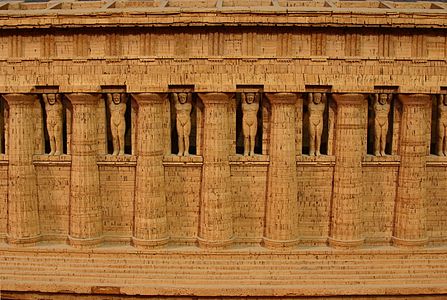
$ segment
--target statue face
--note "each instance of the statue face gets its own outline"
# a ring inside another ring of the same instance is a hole
[[[121,95],[119,93],[116,93],[112,94],[112,100],[114,104],[119,104],[121,101]]]
[[[47,97],[49,104],[51,105],[55,104],[57,99],[56,98],[56,94],[49,94]]]
[[[179,93],[178,96],[179,101],[181,104],[185,104],[187,101],[187,93]]]
[[[322,99],[322,94],[320,93],[314,93],[313,100],[314,104],[317,104],[321,103]]]
[[[381,105],[385,105],[387,102],[387,95],[385,94],[380,94],[379,96],[379,100],[378,100]]]
[[[255,98],[255,94],[253,93],[247,93],[246,96],[246,103],[250,104],[254,102]]]

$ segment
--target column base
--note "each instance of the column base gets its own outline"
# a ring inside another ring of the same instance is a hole
[[[168,237],[160,239],[155,239],[151,240],[141,239],[134,237],[132,237],[132,245],[137,248],[146,249],[156,249],[165,247],[168,243],[169,239]]]
[[[229,248],[233,243],[235,238],[231,238],[227,240],[206,240],[202,238],[198,237],[197,238],[197,243],[200,248],[212,250],[220,250]]]
[[[353,249],[358,248],[362,246],[364,242],[364,239],[350,240],[340,240],[332,238],[328,238],[328,243],[330,247],[337,249]]]
[[[86,239],[81,238],[77,238],[70,236],[68,236],[68,244],[73,247],[78,248],[93,248],[99,245],[103,242],[103,238],[102,237],[90,238],[84,238]]]
[[[393,236],[391,239],[392,245],[396,247],[405,248],[422,248],[428,245],[428,238],[420,239],[401,239]]]
[[[6,242],[9,244],[17,246],[34,246],[39,242],[40,242],[42,237],[40,235],[38,236],[29,237],[23,238],[15,238],[7,236],[5,238]]]
[[[298,245],[299,241],[298,239],[290,240],[276,240],[263,237],[263,239],[261,245],[266,248],[268,249],[275,250],[289,250],[296,247]]]

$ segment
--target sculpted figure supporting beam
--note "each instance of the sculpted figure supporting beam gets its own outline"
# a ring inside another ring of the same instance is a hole
[[[437,150],[437,154],[440,156],[447,156],[447,99],[446,95],[441,95],[439,96],[438,113],[438,133]]]
[[[49,137],[50,145],[51,149],[49,155],[61,155],[63,152],[63,128],[62,130],[63,122],[63,107],[60,94],[43,94],[43,100],[45,104],[46,116],[46,124]]]
[[[125,94],[116,93],[110,94],[110,92],[107,96],[107,102],[109,107],[110,115],[110,124],[112,136],[113,144],[113,151],[112,155],[124,155],[125,141],[125,137],[126,123],[125,119],[126,103],[126,98]]]
[[[392,98],[392,94],[375,94],[374,99],[374,111],[375,115],[374,122],[374,132],[375,136],[374,149],[374,156],[386,156],[385,151],[386,143],[388,128],[388,117],[390,109],[390,102]]]
[[[191,119],[190,117],[192,109],[192,93],[173,93],[173,98],[175,103],[176,117],[176,125],[178,137],[178,147],[179,149],[178,156],[189,156],[189,147],[190,143],[189,139],[191,130]]]
[[[259,108],[259,94],[253,93],[242,93],[242,107],[243,117],[242,126],[244,138],[244,156],[254,156],[255,141],[257,130],[257,115]]]
[[[323,116],[325,108],[326,98],[326,94],[322,93],[309,93],[309,101],[308,105],[309,115],[309,156],[320,156],[321,139],[323,128]]]

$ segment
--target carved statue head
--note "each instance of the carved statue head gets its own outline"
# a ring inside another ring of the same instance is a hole
[[[178,99],[181,104],[185,104],[186,103],[188,98],[188,94],[186,93],[179,93],[178,95]]]
[[[313,100],[312,100],[314,104],[318,104],[322,102],[322,97],[323,97],[322,93],[314,93],[313,98]]]
[[[120,104],[121,100],[121,94],[117,93],[113,93],[112,95],[112,99],[113,103],[117,105],[118,104]]]
[[[57,99],[57,95],[55,94],[48,94],[47,96],[48,102],[50,105],[54,105],[56,103]]]
[[[255,93],[246,93],[246,103],[248,104],[252,104],[255,100]]]
[[[388,102],[387,101],[388,95],[386,94],[380,94],[378,100],[379,104],[384,105]]]

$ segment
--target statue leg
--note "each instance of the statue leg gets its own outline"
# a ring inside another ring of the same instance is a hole
[[[182,156],[184,153],[184,133],[184,129],[183,127],[177,119],[177,125],[178,143],[178,147],[179,151],[178,152],[178,156]]]
[[[316,133],[315,142],[316,140],[315,147],[315,152],[316,156],[320,156],[321,142],[322,133],[323,129],[323,125],[321,121],[316,127]]]
[[[50,151],[49,155],[54,155],[55,153],[55,147],[56,149],[55,140],[55,136],[54,129],[50,130],[48,130],[50,146]]]
[[[117,133],[117,126],[113,126],[111,132],[112,130],[112,135],[113,151],[112,155],[117,155],[119,150],[118,140]]]
[[[243,127],[244,145],[244,156],[248,156],[249,154],[250,144],[249,131],[249,127],[245,122],[245,120],[243,120]]]
[[[380,150],[381,132],[381,128],[380,124],[376,121],[375,120],[374,131],[374,155],[376,156],[380,156]]]
[[[442,156],[446,155],[445,154],[445,128],[442,123],[439,123],[438,126],[438,135],[436,148],[437,152],[436,150],[437,155]]]
[[[189,156],[189,152],[190,142],[189,138],[190,138],[191,127],[191,123],[189,122],[187,122],[184,126],[184,133],[183,138],[185,147],[184,148],[184,156]]]
[[[443,126],[443,152],[444,156],[447,156],[447,126]]]
[[[252,156],[254,156],[255,152],[254,153],[256,139],[257,125],[256,121],[250,128],[250,151],[249,155]]]
[[[119,151],[119,155],[124,155],[125,147],[125,126],[122,121],[122,123],[118,126],[118,139]]]
[[[309,154],[310,156],[314,156],[316,155],[315,148],[315,143],[316,127],[314,124],[310,123],[309,126]]]
[[[387,155],[385,154],[386,144],[387,139],[388,125],[386,124],[382,126],[381,135],[381,147],[380,152],[381,150],[381,155],[383,156]]]
[[[62,144],[63,142],[62,130],[61,125],[57,125],[56,127],[55,125],[54,135],[55,133],[55,150],[54,155],[61,155],[63,152]]]

